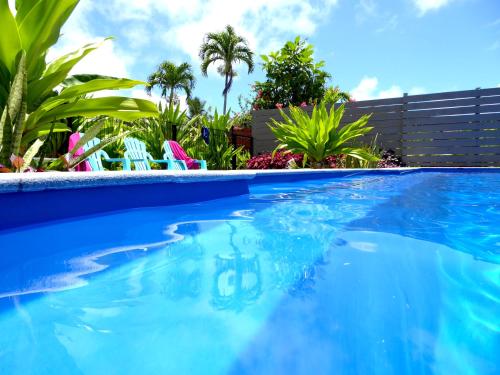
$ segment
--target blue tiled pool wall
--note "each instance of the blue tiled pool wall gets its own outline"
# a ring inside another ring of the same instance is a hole
[[[304,173],[257,173],[254,179],[236,179],[232,180],[179,183],[170,182],[149,184],[113,185],[72,189],[53,189],[41,191],[35,191],[8,193],[0,193],[0,230],[2,230],[49,221],[127,209],[192,203],[233,196],[249,194],[249,187],[263,184],[297,182],[303,180],[319,180],[357,176],[375,175],[397,175],[413,173],[437,172],[456,173],[471,172],[498,172],[499,168],[418,168],[420,169],[352,170],[336,170],[329,173],[325,171],[312,171]]]
[[[244,180],[233,180],[229,181],[214,181],[186,183],[161,183],[138,185],[115,185],[76,189],[68,189],[10,193],[0,194],[0,230],[50,221],[114,211],[144,207],[165,206],[199,202],[233,196],[248,194],[248,183]]]

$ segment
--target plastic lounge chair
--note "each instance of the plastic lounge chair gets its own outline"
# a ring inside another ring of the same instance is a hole
[[[95,152],[86,159],[89,163],[92,171],[104,171],[104,168],[102,164],[102,160],[112,163],[121,162],[123,165],[123,171],[130,171],[131,169],[129,160],[125,158],[110,158],[106,152],[102,149]],[[86,143],[83,148],[87,151],[101,142],[99,138],[94,138]]]
[[[167,169],[172,170],[187,169],[185,162],[180,160],[157,160],[153,159],[152,155],[147,151],[145,144],[141,141],[134,138],[125,138],[124,142],[126,147],[125,157],[133,164],[136,170],[151,170],[150,162],[161,164],[167,164]]]
[[[163,145],[163,149],[165,150],[164,156],[163,154],[164,159],[183,161],[187,167],[184,169],[197,169],[192,167],[197,165],[199,169],[207,170],[207,165],[205,160],[199,160],[190,158],[181,146],[175,141],[170,141],[166,140]]]

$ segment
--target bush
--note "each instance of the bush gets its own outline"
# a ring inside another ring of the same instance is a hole
[[[298,167],[302,167],[303,159],[303,154],[294,154],[287,152],[280,151],[275,154],[273,159],[272,153],[265,153],[254,157],[248,160],[246,166],[247,169],[284,169],[296,166]],[[393,150],[385,150],[381,152],[381,159],[378,163],[377,168],[395,168],[404,166],[400,157],[397,156]],[[345,155],[333,155],[325,158],[323,163],[325,168],[338,169],[345,168]]]
[[[384,150],[381,154],[381,159],[378,163],[378,168],[394,168],[401,167],[405,166],[400,157],[396,155],[394,151],[392,150]]]
[[[299,154],[294,154],[281,151],[275,153],[274,158],[272,153],[265,153],[251,158],[247,163],[247,169],[285,169],[290,166],[294,164],[298,166],[302,166],[303,159],[303,155]]]
[[[330,77],[330,74],[323,70],[324,61],[315,62],[313,57],[314,51],[313,46],[298,37],[293,41],[289,41],[278,51],[272,52],[267,56],[262,54],[263,64],[263,69],[266,75],[266,81],[262,82],[256,82],[253,88],[256,96],[253,102],[253,110],[266,109],[272,109],[277,106],[286,107],[293,105],[297,106],[311,104],[321,100],[325,94],[327,81]]]

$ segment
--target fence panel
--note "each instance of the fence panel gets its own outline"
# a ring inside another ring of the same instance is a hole
[[[377,144],[384,149],[391,149],[401,156],[404,163],[411,166],[500,166],[500,88],[492,88],[418,95],[406,95],[400,98],[381,99],[347,103],[342,125],[356,120],[364,114],[372,114],[369,124],[374,128],[371,134],[360,139],[362,143],[369,144],[377,134]],[[277,120],[282,119],[278,110],[254,111],[252,126],[254,141],[254,150],[256,154],[273,150],[276,146],[276,141],[267,124],[273,118]],[[313,109],[309,107],[305,109],[310,113]]]

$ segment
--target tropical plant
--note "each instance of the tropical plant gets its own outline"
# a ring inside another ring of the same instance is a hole
[[[251,159],[251,155],[250,151],[243,149],[241,151],[236,154],[236,169],[247,169],[247,164],[250,159]]]
[[[231,26],[227,25],[224,31],[206,34],[204,41],[200,49],[199,55],[202,61],[201,70],[203,75],[207,77],[209,65],[220,63],[217,69],[218,73],[225,78],[225,85],[222,94],[224,97],[223,114],[227,114],[227,96],[233,84],[233,79],[237,74],[234,68],[234,64],[243,63],[247,65],[249,74],[253,71],[254,67],[253,57],[253,53],[248,46],[246,40],[242,37],[237,35]]]
[[[135,126],[137,131],[136,136],[144,142],[148,150],[155,159],[163,159],[163,144],[165,140],[170,140],[174,139],[183,144],[184,139],[189,139],[194,136],[192,132],[194,129],[194,124],[198,122],[198,117],[188,118],[185,111],[181,111],[179,105],[173,106],[168,106],[163,110],[160,104],[159,109],[161,115],[157,118],[152,118],[136,121]]]
[[[161,96],[167,99],[167,92],[168,94],[168,103],[170,107],[174,106],[175,92],[179,90],[183,90],[189,99],[194,88],[195,84],[195,78],[190,64],[184,63],[177,65],[175,63],[168,61],[164,61],[158,66],[157,70],[148,77],[149,86],[146,86],[146,91],[149,95],[154,87],[159,87],[161,91]]]
[[[102,117],[98,118],[86,120],[76,129],[80,132],[86,133],[91,128],[98,122],[102,123],[102,126],[96,136],[101,140],[109,138],[117,139],[115,141],[107,144],[104,149],[111,158],[119,158],[123,157],[125,151],[124,138],[128,135],[137,133],[139,131],[133,127],[133,124],[128,124],[122,120],[106,117]],[[116,163],[109,165],[114,168],[120,168],[119,164]]]
[[[370,115],[365,115],[356,121],[341,127],[340,122],[344,113],[344,104],[337,109],[333,105],[328,112],[324,102],[313,108],[312,115],[297,107],[290,107],[290,116],[281,111],[283,122],[279,122],[273,119],[270,128],[280,143],[275,150],[285,150],[298,154],[304,154],[304,164],[308,163],[314,167],[323,167],[325,158],[334,155],[346,155],[363,160],[375,161],[379,158],[363,148],[352,146],[352,141],[370,132],[374,128],[367,126]]]
[[[118,97],[88,98],[87,95],[101,90],[122,89],[131,88],[144,82],[92,75],[68,76],[73,67],[87,55],[98,47],[100,43],[87,45],[76,51],[63,56],[47,64],[45,60],[48,49],[56,43],[60,35],[60,30],[79,2],[78,0],[56,0],[16,1],[16,12],[15,17],[9,7],[7,0],[0,0],[0,22],[2,29],[0,36],[0,111],[3,119],[0,123],[0,164],[12,165],[9,155],[14,155],[14,159],[31,146],[35,145],[35,149],[31,148],[30,153],[41,146],[39,139],[51,133],[70,131],[65,119],[79,116],[90,118],[102,115],[106,115],[128,121],[143,117],[157,116],[157,110],[154,104],[147,100]],[[63,88],[57,91],[58,86]]]
[[[216,110],[212,119],[205,117],[202,118],[202,122],[203,126],[209,129],[209,140],[207,145],[201,150],[202,158],[206,160],[209,169],[231,169],[233,157],[242,152],[243,147],[236,148],[230,143],[229,132],[232,126],[232,122],[228,114],[219,115]]]
[[[266,82],[256,82],[253,88],[256,94],[253,105],[254,110],[263,109],[271,109],[277,107],[283,107],[313,104],[320,101],[324,96],[326,89],[326,82],[332,76],[322,69],[325,65],[324,61],[315,62],[313,57],[314,51],[313,46],[300,39],[300,37],[296,37],[294,41],[288,41],[279,51],[273,52],[268,55],[261,55],[263,62],[263,68],[266,74]]]
[[[357,157],[350,155],[344,155],[340,160],[340,165],[345,168],[377,168],[380,158],[374,159],[361,159]],[[378,134],[377,134],[369,145],[361,146],[361,148],[365,150],[368,154],[375,155],[380,155],[380,149],[377,144],[377,140]]]
[[[343,103],[347,102],[352,101],[351,95],[347,92],[341,91],[339,87],[337,86],[335,87],[331,87],[326,90],[324,96],[322,100],[326,104],[334,105],[336,103]]]

